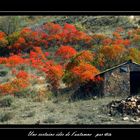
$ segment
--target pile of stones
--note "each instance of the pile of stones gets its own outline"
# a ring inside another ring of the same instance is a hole
[[[140,118],[140,96],[133,96],[129,97],[125,99],[113,101],[106,106],[109,108],[109,114],[112,116],[114,116],[119,113],[120,114],[124,116],[125,115],[139,116]]]

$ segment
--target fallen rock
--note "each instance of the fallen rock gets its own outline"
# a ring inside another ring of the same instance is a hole
[[[96,100],[97,98],[97,96],[95,96],[91,99]]]
[[[124,117],[123,120],[126,121],[130,119],[128,117]]]
[[[138,105],[138,109],[140,109],[140,105]]]
[[[134,122],[140,122],[140,118],[134,119],[136,118],[132,118],[131,121]]]
[[[114,121],[114,119],[112,118],[110,118],[110,121]]]

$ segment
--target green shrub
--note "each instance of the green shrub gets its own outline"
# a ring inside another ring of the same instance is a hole
[[[10,120],[14,117],[14,113],[10,112],[5,112],[7,113],[0,114],[0,122],[4,122]]]
[[[3,77],[7,75],[8,73],[8,71],[0,71],[0,76]]]
[[[19,98],[23,98],[32,97],[34,93],[31,93],[33,92],[29,90],[31,89],[27,88],[25,89],[24,89],[20,91],[15,93],[15,96]]]
[[[14,100],[14,97],[10,95],[6,95],[8,96],[4,96],[4,97],[0,99],[0,107],[10,107],[12,104]]]

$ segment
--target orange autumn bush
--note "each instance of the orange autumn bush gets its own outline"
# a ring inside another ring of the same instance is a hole
[[[80,83],[84,82],[88,80],[94,80],[96,75],[99,73],[99,70],[95,67],[90,64],[82,62],[77,66],[75,67],[70,71],[72,72],[74,77],[75,77],[77,80],[78,78]]]
[[[80,84],[89,80],[96,80],[94,79],[95,75],[99,73],[99,71],[96,67],[91,64],[94,59],[94,53],[93,55],[90,51],[86,50],[83,50],[85,51],[82,51],[78,53],[72,58],[71,59],[67,65],[66,64],[65,75],[63,77],[63,82],[67,84],[68,85],[75,86]]]
[[[138,63],[140,63],[140,51],[136,48],[129,48],[128,56],[129,58],[130,59]]]
[[[90,80],[94,81],[96,80],[95,77],[99,72],[99,70],[94,66],[88,63],[84,62],[81,62],[77,65],[73,65],[73,67],[70,67],[72,68],[66,71],[65,70],[65,74],[63,78],[63,82],[69,86],[73,86],[76,87],[85,82]]]
[[[99,51],[98,50],[98,55],[96,55],[95,61],[96,59],[97,63],[95,63],[100,69],[105,70],[106,68],[110,68],[115,65],[119,65],[117,64],[122,63],[127,60],[128,56],[127,57],[128,53],[128,49],[127,49],[123,46],[115,45],[111,45],[109,46],[105,46],[101,47]]]
[[[46,80],[51,84],[52,88],[52,90],[57,91],[58,87],[59,89],[60,83],[60,82],[64,73],[63,71],[63,67],[61,65],[52,63],[48,65],[48,63],[43,69],[43,70],[46,74]]]
[[[80,62],[86,62],[91,63],[93,61],[94,53],[93,55],[90,51],[86,50],[84,50],[78,53],[70,59],[70,60],[66,65],[66,70],[70,70],[71,69],[75,66],[79,65]]]
[[[113,45],[115,46],[103,46],[100,51],[103,55],[104,54],[105,57],[112,60],[116,60],[117,58],[122,56],[124,51],[125,51],[125,48],[121,46]]]
[[[27,67],[33,68],[42,74],[43,76],[46,75],[46,81],[52,85],[53,89],[58,89],[60,81],[63,75],[63,69],[61,65],[59,64],[55,64],[55,62],[47,59],[48,53],[41,51],[43,50],[39,47],[34,47],[33,49],[28,56],[27,58],[27,55],[24,59],[24,56],[19,54],[20,55],[12,55],[8,57],[6,57],[0,58],[0,63],[3,64],[11,69],[13,74],[19,79],[20,78],[21,80],[21,78],[28,81],[28,77],[31,75],[29,74],[23,70],[20,70],[20,66],[24,66],[23,65]],[[19,71],[17,70],[19,69]],[[18,71],[18,74],[17,72]]]
[[[5,33],[4,32],[0,32],[0,49],[2,47],[6,47],[8,44],[8,42],[6,38],[7,37]]]
[[[18,87],[22,87],[23,90],[27,88],[27,83],[31,84],[30,78],[33,71],[37,72],[36,73],[35,77],[43,77],[51,86],[53,91],[58,91],[61,86],[62,80],[65,84],[74,86],[75,85],[79,85],[89,80],[96,81],[100,81],[102,78],[94,78],[99,72],[99,70],[104,70],[113,66],[121,63],[129,59],[131,59],[139,63],[140,63],[140,52],[139,47],[140,35],[140,31],[139,29],[131,31],[128,35],[124,36],[124,30],[121,28],[119,28],[109,36],[103,34],[99,34],[89,35],[83,31],[79,31],[74,25],[66,23],[62,26],[58,24],[52,23],[46,23],[41,30],[35,30],[28,28],[24,28],[17,32],[7,35],[0,31],[0,52],[2,56],[3,51],[4,47],[8,53],[2,57],[0,57],[0,64],[4,65],[10,69],[15,78],[6,83],[0,83],[0,92],[4,94],[14,94],[21,91]],[[25,68],[33,70],[27,73]],[[52,55],[51,58],[47,56]],[[137,43],[137,48],[135,47]]]
[[[73,57],[75,55],[76,55],[77,52],[73,47],[69,46],[62,46],[56,51],[55,55],[58,56],[62,57],[62,59],[69,59]]]
[[[47,39],[47,34],[46,34],[43,32],[38,32],[31,30],[33,29],[27,28],[23,28],[21,31],[17,32],[15,32],[11,34],[8,36],[9,46],[7,46],[7,50],[8,49],[11,51],[9,52],[15,53],[24,52],[28,52],[34,48],[32,47],[38,46],[42,47],[43,46],[44,48],[47,47],[47,42],[46,37]]]
[[[26,72],[22,70],[21,70],[16,74],[16,78],[21,79],[19,78],[23,79],[28,80],[29,76],[30,75]]]
[[[63,27],[58,24],[50,23],[48,23],[44,25],[44,29],[45,31],[48,35],[47,42],[48,40],[48,46],[52,46],[57,45],[57,46],[66,45],[71,45],[78,44],[83,46],[84,45],[89,45],[90,42],[92,38],[88,35],[85,33],[81,31],[77,30],[75,26],[67,23],[63,25],[65,26]]]
[[[93,35],[92,36],[92,44],[101,45],[103,42],[105,38],[106,40],[106,36],[102,34],[95,34]]]
[[[0,57],[0,64],[4,64],[8,67],[16,67],[17,66],[25,63],[25,59],[23,59],[20,55],[20,54],[16,55],[12,55],[8,57]]]
[[[93,60],[94,53],[93,55],[92,52],[88,50],[84,50],[80,52],[78,52],[80,53],[75,56],[75,61],[81,62],[82,61],[88,62],[92,62]]]
[[[6,83],[2,84],[0,84],[0,93],[3,95],[11,94],[12,95],[16,95],[16,93],[20,92],[27,88],[29,85],[29,81],[26,79],[20,78],[16,78]]]
[[[128,35],[129,39],[132,43],[133,46],[139,48],[140,44],[140,28],[136,28],[138,29],[133,29],[128,31]]]

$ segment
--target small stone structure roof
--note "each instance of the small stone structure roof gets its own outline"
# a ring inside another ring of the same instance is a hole
[[[107,69],[96,75],[97,76],[101,75],[107,72],[111,71],[120,67],[124,65],[129,64],[131,63],[136,65],[139,66],[140,66],[140,64],[139,64],[135,62],[134,63],[131,59],[123,63],[108,69]]]

